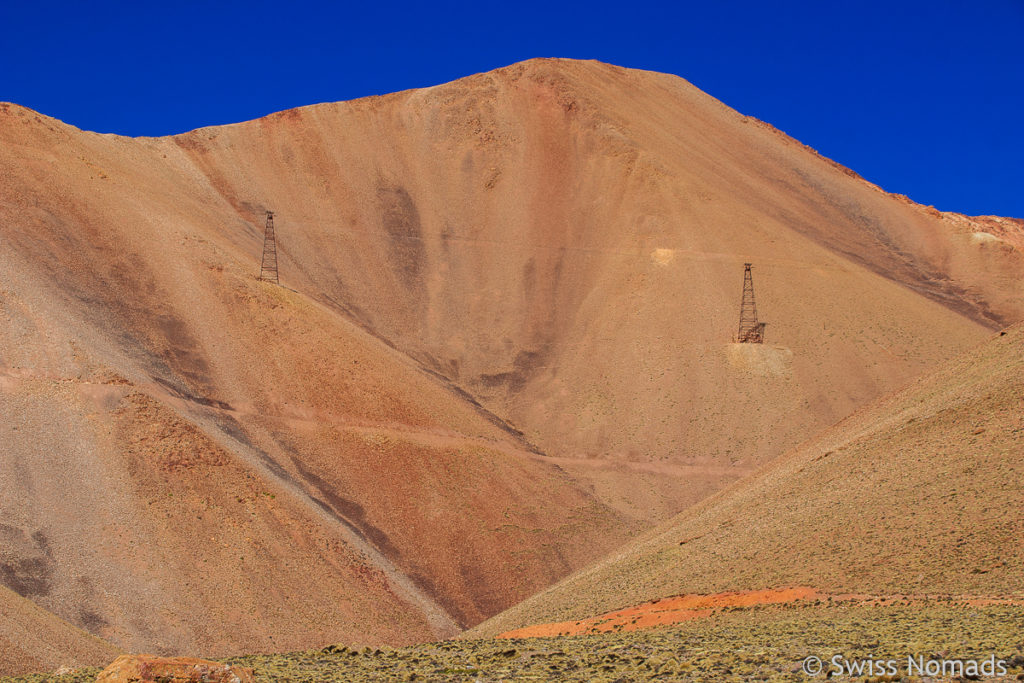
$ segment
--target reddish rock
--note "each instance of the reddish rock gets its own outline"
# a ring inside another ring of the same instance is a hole
[[[123,655],[119,657],[96,678],[97,683],[145,683],[149,682],[172,683],[255,683],[251,669],[231,666],[213,661],[184,657],[160,657],[142,654],[143,655]]]

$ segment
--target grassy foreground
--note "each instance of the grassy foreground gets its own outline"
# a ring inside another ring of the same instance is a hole
[[[810,679],[801,670],[801,661],[810,654],[823,659],[824,672],[816,678],[825,679],[833,656],[842,654],[847,660],[893,658],[902,662],[900,674],[905,681],[926,680],[920,676],[907,676],[905,658],[983,660],[992,655],[1007,662],[1006,680],[1024,680],[1024,606],[997,605],[975,607],[942,602],[926,605],[867,606],[820,603],[728,609],[713,616],[671,627],[595,635],[515,640],[451,640],[408,647],[353,650],[340,645],[317,650],[271,655],[250,655],[222,660],[254,668],[258,680],[295,682],[344,681],[547,681],[727,681],[797,681]],[[32,675],[0,681],[82,683],[93,680],[99,669],[87,669],[63,676]],[[861,673],[856,680],[900,680],[899,676],[868,677]],[[956,679],[940,676],[929,680]]]

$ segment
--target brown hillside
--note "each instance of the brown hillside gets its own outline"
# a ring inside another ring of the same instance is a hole
[[[16,675],[24,673],[53,670],[62,667],[103,666],[120,654],[118,649],[87,633],[70,625],[6,588],[0,586],[0,671],[5,675]]]
[[[1018,325],[801,445],[760,472],[697,505],[604,560],[480,626],[473,633],[484,636],[531,624],[583,618],[668,595],[809,585],[827,592],[910,595],[1006,596],[1024,599],[1024,549],[1018,541],[1024,533],[1024,491],[1019,484],[1024,473],[1024,326]]]
[[[103,257],[62,251],[79,236],[64,222],[67,234],[23,233],[18,236],[79,267],[42,278],[15,255],[5,261],[4,291],[0,297],[0,423],[4,431],[0,500],[6,534],[0,553],[4,584],[62,617],[129,650],[215,654],[308,646],[325,642],[405,643],[453,633],[515,603],[622,541],[629,526],[457,394],[333,312],[292,291],[255,281],[227,256],[185,257],[176,277],[161,277],[174,261],[159,249],[132,250],[130,237]]]
[[[993,325],[1024,313],[1017,223],[944,216],[887,195],[783,135],[718,103],[675,77],[567,60],[537,60],[429,89],[289,111],[259,120],[159,139],[90,134],[14,105],[0,105],[0,429],[4,433],[0,509],[18,541],[4,546],[5,584],[69,621],[126,648],[201,654],[311,646],[324,641],[405,642],[453,632],[487,618],[600,556],[640,528],[688,506],[870,400],[984,337]],[[743,264],[750,259],[770,343],[760,347],[731,345]],[[255,281],[265,208],[277,210],[283,288]]]

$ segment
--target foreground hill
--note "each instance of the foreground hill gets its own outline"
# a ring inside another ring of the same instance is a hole
[[[755,475],[702,502],[608,558],[483,624],[472,633],[489,635],[532,624],[578,619],[668,595],[808,585],[833,593],[1024,597],[1024,549],[1018,541],[1024,533],[1024,491],[1019,484],[1024,473],[1024,326],[1018,325],[810,440]]]

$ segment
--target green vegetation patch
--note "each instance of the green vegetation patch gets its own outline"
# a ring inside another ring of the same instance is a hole
[[[950,660],[983,660],[991,655],[1007,663],[1007,680],[1024,680],[1024,606],[970,606],[959,603],[945,603],[879,606],[809,603],[795,606],[780,605],[730,609],[712,617],[669,627],[606,634],[511,640],[442,641],[403,648],[353,649],[341,645],[297,653],[235,657],[223,661],[253,668],[259,681],[305,682],[394,681],[620,681],[805,681],[800,663],[810,655],[821,658],[825,670],[818,678],[825,680],[830,660],[837,655],[851,661],[892,657],[904,662],[908,656]],[[79,683],[92,680],[98,670],[88,670],[61,677],[28,676],[0,681]],[[842,680],[872,680],[862,675],[832,677]],[[903,670],[904,681],[924,680]],[[873,680],[899,680],[881,676]]]

